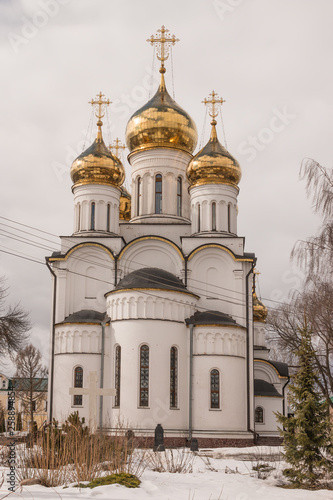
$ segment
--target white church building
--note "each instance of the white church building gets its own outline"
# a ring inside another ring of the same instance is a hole
[[[49,418],[63,421],[75,410],[95,429],[102,427],[111,431],[121,422],[130,427],[136,436],[152,439],[157,425],[162,424],[166,444],[181,445],[197,439],[200,447],[247,445],[279,436],[274,411],[287,412],[286,387],[289,380],[287,364],[269,360],[265,340],[266,308],[257,297],[253,286],[256,257],[244,249],[244,238],[237,233],[237,200],[241,175],[240,165],[218,140],[215,119],[222,101],[214,91],[205,102],[212,118],[209,142],[194,155],[197,142],[197,130],[194,120],[169,96],[164,78],[168,50],[177,40],[163,27],[149,41],[156,46],[160,67],[161,82],[154,96],[129,119],[125,132],[131,168],[131,194],[124,188],[125,170],[118,156],[104,144],[102,132],[102,119],[108,102],[101,93],[93,102],[98,120],[96,140],[72,164],[71,173],[74,208],[74,229],[72,235],[61,237],[61,250],[46,259],[53,279],[53,315],[50,346],[49,399]]]

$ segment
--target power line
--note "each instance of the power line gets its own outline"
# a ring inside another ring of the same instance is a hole
[[[1,216],[0,218],[18,225],[31,229],[31,230],[43,233],[58,239],[59,237],[53,233],[48,232],[32,226]],[[109,269],[108,265],[101,264],[100,262],[93,261],[78,257],[73,257],[73,259],[104,268]],[[217,285],[211,284],[210,286],[218,290],[222,290],[245,297],[245,293],[241,292]],[[200,283],[198,284],[207,285],[203,281],[190,278],[192,282],[192,288],[198,291],[207,293],[207,290],[194,285],[193,282]],[[21,237],[31,245],[48,251],[52,251],[55,249],[45,246],[41,246],[29,239]],[[1,224],[12,229],[28,234],[31,233],[6,224],[0,223]],[[38,235],[31,234],[34,237],[53,244],[53,241]],[[223,293],[215,292],[215,294],[221,296],[215,300],[225,300],[224,297],[231,298]],[[272,302],[278,304],[285,304],[283,302],[263,297],[262,300]],[[130,262],[139,266],[144,267],[144,264],[133,260]],[[244,305],[244,302],[236,302],[228,301],[236,305]],[[71,248],[73,248],[72,242],[70,242],[70,246],[68,246],[67,251]],[[62,237],[63,240],[70,239],[70,237]],[[15,240],[16,238],[12,236],[8,236]],[[17,240],[23,243],[26,242],[22,240]],[[6,232],[11,235],[14,233]]]

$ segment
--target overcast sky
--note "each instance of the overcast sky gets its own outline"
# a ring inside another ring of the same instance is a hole
[[[91,115],[89,100],[101,91],[114,103],[109,110],[112,140],[118,137],[123,141],[127,119],[148,100],[151,80],[155,91],[159,65],[155,62],[152,80],[153,48],[145,41],[163,24],[181,40],[173,49],[173,67],[175,99],[196,121],[200,139],[203,133],[205,110],[201,102],[213,89],[227,101],[223,106],[223,117],[228,149],[241,165],[243,176],[240,184],[238,234],[246,237],[246,251],[257,254],[261,296],[268,307],[287,299],[289,289],[300,287],[302,274],[289,260],[290,252],[295,242],[316,233],[320,219],[312,214],[311,203],[305,196],[305,185],[298,178],[301,161],[306,157],[314,158],[324,166],[332,168],[332,150],[331,145],[333,97],[332,87],[333,5],[332,0],[167,0],[0,0],[1,41],[1,179],[0,216],[52,234],[45,234],[0,218],[0,274],[6,275],[10,290],[9,303],[19,302],[30,313],[33,326],[31,337],[47,358],[51,304],[51,278],[46,266],[2,252],[12,252],[40,262],[58,248],[57,235],[72,234],[73,202],[69,172],[71,163],[82,150]],[[166,84],[171,95],[173,90],[171,61],[167,61]],[[36,242],[30,246],[12,238],[14,232],[17,239],[27,238]],[[221,121],[217,133],[223,143]],[[124,158],[128,178],[131,169]],[[206,122],[205,141],[210,132]]]

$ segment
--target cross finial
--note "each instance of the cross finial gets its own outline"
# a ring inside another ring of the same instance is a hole
[[[102,99],[106,96],[101,92],[96,96],[95,100],[93,99],[88,103],[95,107],[95,115],[98,119],[98,122],[101,122],[100,125],[97,123],[100,127],[102,125],[101,118],[104,117],[106,109],[106,105],[107,107],[112,102],[108,99]]]
[[[253,273],[253,290],[255,290],[257,281],[258,281],[258,278],[257,278],[261,273],[254,268]]]
[[[153,34],[147,41],[152,45],[156,44],[157,55],[157,59],[161,61],[161,65],[160,72],[163,73],[165,72],[164,61],[168,59],[169,55],[169,50],[171,45],[175,45],[175,43],[179,41],[173,34],[172,37],[168,36],[169,30],[162,25],[161,29],[157,30],[157,35],[156,33],[155,38]]]
[[[102,117],[104,117],[106,110],[106,106],[108,106],[112,102],[108,99],[102,99],[106,96],[101,92],[96,96],[95,100],[93,99],[88,103],[95,107],[95,115],[98,119],[97,124],[98,127],[97,138],[96,137],[97,142],[102,142],[102,133],[101,128],[103,124],[101,120]]]
[[[222,98],[218,98],[218,94],[213,90],[209,95],[208,99],[205,98],[202,102],[203,103],[209,107],[209,114],[215,121],[215,119],[218,114],[218,109],[216,109],[216,105],[218,104],[222,104],[227,101]]]
[[[116,138],[113,142],[113,143],[109,145],[109,148],[111,152],[115,151],[115,156],[119,158],[119,150],[123,150],[127,147],[124,145],[123,145],[119,139],[120,138]]]

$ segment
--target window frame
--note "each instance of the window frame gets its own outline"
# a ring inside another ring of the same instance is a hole
[[[96,207],[95,202],[91,202],[90,209],[90,230],[95,230],[95,223]]]
[[[201,207],[200,202],[197,207],[197,231],[198,233],[201,232]]]
[[[73,377],[74,375],[74,388],[83,388],[83,368],[80,364],[74,368]],[[73,406],[83,406],[83,395],[73,395]],[[81,369],[81,374],[80,378],[77,378],[77,371]]]
[[[229,202],[227,212],[227,217],[228,231],[230,234],[231,230],[231,205]]]
[[[160,174],[156,174],[155,177],[155,214],[162,214],[162,205],[163,187],[163,182],[162,175]],[[159,184],[160,186],[160,191],[157,190],[158,186]]]
[[[136,208],[137,214],[135,215],[139,216],[140,214],[141,207],[141,203],[142,179],[141,177],[138,177],[137,182],[137,204]]]
[[[177,216],[183,217],[182,216],[182,197],[183,199],[182,192],[182,177],[180,176],[178,176],[177,181]]]
[[[178,365],[179,367],[178,359],[179,359],[177,346],[172,346],[170,349],[170,409],[178,409]],[[174,352],[174,357],[173,355]]]
[[[139,408],[149,408],[149,391],[150,361],[150,349],[148,344],[141,344],[139,351]],[[146,355],[143,354],[146,353]]]
[[[220,393],[221,389],[220,376],[220,370],[216,368],[212,368],[209,373],[209,377],[210,397],[210,410],[220,410],[221,408],[221,400]],[[216,385],[216,381],[214,382],[213,383],[212,376],[216,376],[217,374],[217,390],[214,386],[215,383]],[[218,403],[214,402],[214,397],[217,393],[217,402]]]
[[[255,407],[255,424],[264,424],[264,408],[261,406],[259,405]],[[259,410],[261,418],[260,420],[257,419],[258,411]]]
[[[106,227],[106,231],[109,232],[110,232],[110,219],[111,211],[111,207],[110,203],[107,203],[107,214]]]
[[[216,202],[212,202],[211,209],[212,207],[212,231],[216,231],[217,230],[216,217]]]
[[[120,400],[121,378],[121,347],[118,343],[115,347],[115,359],[114,364],[115,368],[114,375],[115,379],[114,381],[114,385],[116,392],[116,394],[114,400],[114,408],[119,408],[120,406]]]

